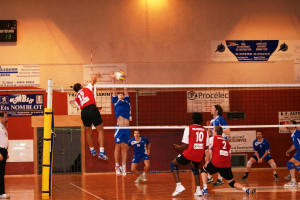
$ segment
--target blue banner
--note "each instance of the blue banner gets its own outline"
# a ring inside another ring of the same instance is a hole
[[[37,116],[42,115],[45,113],[44,112],[43,94],[16,94],[12,95],[0,95],[0,111],[6,111],[8,116]]]
[[[239,62],[240,61],[268,61],[269,58],[272,54],[277,48],[279,43],[279,40],[226,40],[226,44],[228,49],[235,55]],[[280,47],[279,51],[286,51],[288,47],[284,44],[283,43]],[[221,48],[222,47],[218,47],[217,52],[219,48]]]

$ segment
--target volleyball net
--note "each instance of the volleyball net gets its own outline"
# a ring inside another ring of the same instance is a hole
[[[104,122],[105,129],[115,129],[116,121],[114,110],[111,100],[111,94],[112,88],[116,88],[118,94],[124,92],[124,87],[128,88],[130,99],[132,120],[129,127],[119,127],[122,128],[140,130],[141,134],[147,137],[152,144],[151,157],[151,170],[156,171],[168,171],[169,167],[169,163],[177,154],[173,147],[175,143],[180,144],[184,128],[192,124],[192,112],[201,112],[203,116],[203,125],[207,128],[213,128],[205,124],[212,119],[211,110],[212,106],[219,104],[223,109],[223,116],[227,122],[231,131],[229,139],[234,153],[245,153],[253,150],[252,143],[256,136],[256,130],[263,130],[265,137],[272,141],[271,146],[280,145],[277,141],[268,138],[275,136],[280,140],[285,137],[283,133],[289,133],[286,127],[297,126],[299,128],[300,124],[295,125],[290,125],[290,119],[300,123],[300,84],[274,84],[216,85],[127,85],[120,84],[102,85],[94,85],[94,91],[97,101],[97,106],[101,107],[100,111]]]

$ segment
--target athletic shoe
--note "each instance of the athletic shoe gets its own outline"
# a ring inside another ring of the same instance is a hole
[[[219,186],[224,184],[224,180],[219,180],[218,178],[217,181],[212,185],[215,187]]]
[[[278,181],[279,179],[278,175],[276,174],[273,175],[273,176],[275,179],[275,181]]]
[[[126,174],[126,167],[122,166],[124,167],[120,167],[122,168],[120,169],[122,173],[123,176],[126,176],[127,172]]]
[[[10,198],[10,195],[8,194],[1,194],[0,197],[0,199],[6,199]]]
[[[147,178],[146,175],[143,175],[142,178],[143,178],[143,182],[147,182]]]
[[[241,179],[242,180],[247,180],[248,178],[249,177],[245,174]]]
[[[196,193],[195,191],[194,196],[203,196],[203,194],[201,190],[202,189],[196,189]]]
[[[284,178],[287,180],[291,180],[291,174],[290,174]]]
[[[93,149],[94,150],[89,149],[93,157],[97,155],[97,152]]]
[[[143,179],[140,175],[135,181],[135,183],[140,183]]]
[[[212,177],[210,178],[208,178],[207,183],[208,184],[213,182],[214,180],[214,178]]]
[[[115,169],[117,177],[118,176],[122,175],[121,174],[121,169],[120,168],[122,167],[116,166]]]
[[[175,190],[172,195],[172,196],[176,196],[183,192],[184,190],[185,192],[185,187],[181,185],[180,185],[178,186],[177,186]]]
[[[208,189],[206,188],[207,189],[202,189],[203,196],[204,195],[208,195],[209,193]]]
[[[289,181],[291,182],[289,182],[286,184],[284,184],[284,188],[292,188],[297,187],[297,183],[295,182]]]
[[[246,191],[247,194],[255,194],[256,193],[256,189],[254,188],[248,188]]]
[[[98,158],[105,160],[108,160],[108,158],[105,152],[99,152]]]

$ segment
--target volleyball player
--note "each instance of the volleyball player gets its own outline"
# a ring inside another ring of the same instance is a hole
[[[115,115],[117,119],[117,123],[114,136],[115,142],[115,149],[114,153],[115,161],[115,167],[116,175],[120,175],[122,173],[123,176],[126,176],[126,166],[128,150],[128,142],[130,138],[130,129],[120,129],[117,127],[128,126],[129,126],[129,123],[131,116],[130,117],[131,111],[129,94],[127,88],[124,88],[124,94],[121,93],[117,94],[116,89],[117,88],[113,88],[112,102],[113,102],[114,107]],[[112,79],[112,82],[115,83],[115,78],[113,72],[111,72],[110,75]],[[122,166],[119,166],[120,155],[120,151],[121,151],[122,159]],[[123,83],[125,83],[125,80],[123,80]]]
[[[211,107],[211,113],[213,117],[213,119],[212,120],[207,122],[207,126],[222,126],[223,128],[223,132],[222,137],[224,137],[227,141],[227,135],[231,134],[230,133],[230,129],[225,127],[229,125],[228,124],[224,118],[222,117],[223,111],[222,107],[218,104]],[[222,177],[219,173],[218,176],[217,181],[212,185],[215,186],[219,186],[224,184],[224,182]],[[212,176],[208,174],[208,184],[214,181],[213,177]],[[212,130],[214,129],[208,129],[210,137],[212,134]]]
[[[247,163],[246,167],[247,167],[245,174],[241,179],[243,180],[247,180],[252,164],[256,162],[260,164],[261,162],[262,164],[263,160],[267,161],[273,170],[273,176],[275,179],[275,181],[278,181],[278,176],[276,170],[276,164],[274,160],[270,154],[270,149],[269,142],[264,138],[263,137],[262,131],[257,131],[256,134],[256,138],[253,142],[253,146],[255,154],[251,157]]]
[[[145,182],[147,181],[146,175],[148,172],[150,167],[150,163],[149,159],[151,144],[149,140],[146,137],[140,136],[140,132],[136,130],[135,132],[134,130],[134,136],[133,138],[129,140],[128,145],[133,147],[134,151],[134,154],[131,166],[131,170],[133,174],[137,176],[135,183],[138,183],[142,181]],[[144,170],[142,175],[139,175],[137,168],[140,161],[141,159],[144,163]]]
[[[245,191],[248,194],[254,194],[257,190],[253,188],[248,188],[243,186],[239,183],[235,182],[231,168],[231,154],[230,152],[231,146],[227,140],[223,137],[222,138],[223,130],[221,126],[216,126],[213,130],[213,137],[210,138],[209,145],[209,149],[212,153],[212,156],[205,160],[210,160],[210,162],[206,163],[203,168],[202,167],[201,173],[203,184],[203,188],[202,190],[203,194],[208,194],[207,183],[207,173],[211,174],[218,173],[227,180],[228,183],[231,187]],[[211,155],[209,154],[205,154],[209,156]]]
[[[288,127],[288,129],[291,133],[291,136],[293,144],[287,151],[286,154],[288,157],[289,155],[292,151],[296,149],[297,151],[297,153],[287,162],[287,166],[290,172],[291,176],[291,181],[284,185],[284,187],[288,188],[293,187],[297,187],[297,185],[295,175],[295,168],[299,173],[300,171],[300,130],[299,130],[295,127]],[[297,122],[292,120],[291,122],[290,120],[290,124],[297,124]],[[297,184],[300,185],[300,182]]]
[[[98,76],[100,76],[100,73],[98,73],[92,76],[91,82],[85,88],[79,83],[74,84],[73,88],[76,93],[75,99],[75,103],[81,110],[81,118],[84,125],[85,131],[87,135],[87,142],[89,146],[89,149],[92,155],[92,156],[96,156],[97,154],[96,150],[94,148],[92,134],[92,127],[93,125],[96,129],[98,133],[98,141],[100,148],[99,155],[98,153],[98,158],[106,160],[108,160],[108,158],[104,149],[104,136],[103,123],[100,112],[96,106],[96,102],[92,91],[93,89],[94,84]]]
[[[202,196],[202,192],[200,186],[200,179],[198,167],[203,159],[205,151],[208,147],[209,143],[208,139],[209,139],[207,131],[201,124],[202,122],[202,114],[195,112],[192,116],[193,121],[193,125],[188,126],[190,127],[185,128],[182,140],[183,145],[174,144],[175,149],[184,150],[182,154],[181,152],[170,164],[171,171],[173,174],[176,184],[176,188],[172,195],[172,196],[176,196],[184,191],[185,191],[185,187],[181,183],[179,177],[179,173],[178,169],[180,165],[186,165],[191,163],[191,169],[194,175],[195,181],[197,186],[196,189],[195,196]]]

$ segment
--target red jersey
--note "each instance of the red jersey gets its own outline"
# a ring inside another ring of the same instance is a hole
[[[76,95],[75,100],[76,104],[80,107],[81,110],[85,107],[89,105],[93,105],[92,104],[96,105],[95,99],[93,94],[92,91],[92,85],[90,84],[89,83],[87,87],[80,90]]]
[[[230,152],[231,146],[227,140],[224,137],[220,136],[213,136],[212,144],[209,144],[213,147],[211,147],[212,153],[212,164],[216,167],[223,168],[227,168],[231,167],[231,159]]]
[[[188,144],[188,148],[184,150],[183,154],[185,158],[191,161],[197,162],[201,162],[203,158],[205,151],[206,148],[209,144],[209,139],[208,134],[206,130],[203,126],[195,124],[191,125],[185,129],[182,141],[183,143]]]

